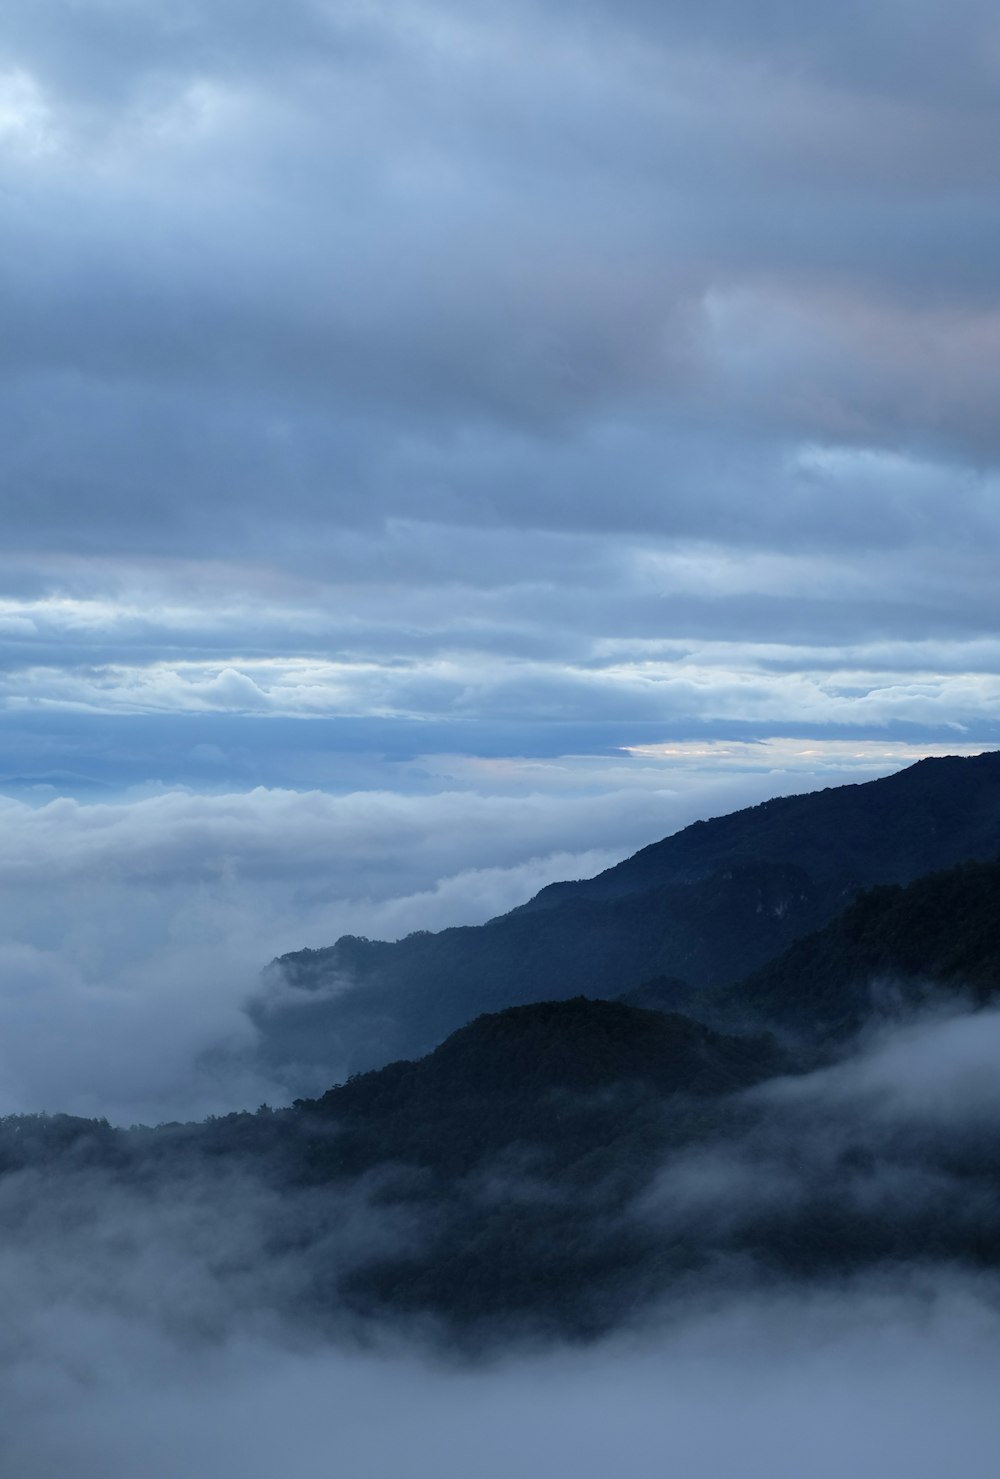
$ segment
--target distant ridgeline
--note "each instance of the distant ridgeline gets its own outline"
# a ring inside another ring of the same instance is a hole
[[[525,905],[482,926],[422,932],[392,944],[346,936],[329,948],[286,954],[270,966],[268,988],[251,1007],[264,1067],[305,1093],[321,1092],[335,1071],[359,1072],[396,1058],[422,1055],[475,1015],[513,1005],[587,995],[689,1013],[720,1026],[743,1021],[749,1002],[727,988],[758,971],[751,993],[763,1013],[791,990],[790,975],[801,968],[813,983],[798,995],[805,1016],[817,1009],[821,975],[800,956],[785,964],[787,948],[833,921],[865,888],[901,884],[972,859],[988,861],[1000,854],[1000,752],[968,758],[928,759],[884,779],[775,800],[719,818],[694,824],[591,879],[550,885]],[[855,958],[862,996],[878,960]],[[847,947],[836,931],[819,949],[823,959],[836,940],[845,962]],[[777,1013],[791,1026],[796,1013],[783,1007]]]

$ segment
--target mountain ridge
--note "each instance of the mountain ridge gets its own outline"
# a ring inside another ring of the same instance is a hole
[[[249,1007],[264,1068],[300,1094],[319,1093],[327,1082],[402,1057],[419,1057],[472,1017],[512,1005],[579,995],[619,997],[657,976],[678,982],[667,1007],[698,1014],[700,994],[741,979],[834,918],[859,891],[877,884],[900,883],[964,861],[1000,854],[1000,751],[975,756],[928,758],[882,779],[778,798],[681,829],[589,880],[552,884],[524,904],[481,925],[415,933],[392,943],[345,935],[332,946],[289,953],[272,962],[266,987]]]
[[[724,865],[752,859],[798,865],[818,878],[846,871],[854,884],[903,882],[972,857],[986,857],[998,849],[993,839],[1000,824],[1000,750],[972,756],[927,757],[885,777],[774,798],[712,818],[700,820],[641,849],[590,879],[557,882],[544,887],[518,910],[544,909],[569,894],[589,898],[612,897],[652,886],[648,880],[693,882]],[[854,834],[849,856],[839,858],[837,869],[829,870],[816,830],[838,813],[841,827],[847,811]],[[961,797],[947,784],[952,778],[975,782]],[[912,810],[900,847],[901,802]],[[893,821],[893,835],[886,834],[885,821]],[[937,846],[926,846],[927,837],[938,837]],[[944,840],[950,830],[954,843]]]

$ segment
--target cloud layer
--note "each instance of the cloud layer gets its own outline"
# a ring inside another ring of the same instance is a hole
[[[806,1469],[818,1479],[839,1479],[847,1472],[874,1479],[889,1465],[918,1479],[935,1479],[954,1464],[970,1479],[989,1479],[998,1433],[988,1360],[998,1335],[995,1313],[977,1302],[977,1291],[957,1280],[921,1291],[733,1305],[706,1319],[695,1319],[657,1341],[504,1363],[493,1370],[464,1373],[408,1357],[295,1349],[244,1337],[202,1355],[179,1351],[157,1331],[125,1318],[56,1310],[34,1335],[33,1353],[6,1384],[4,1446],[11,1468],[27,1479],[48,1479],[70,1464],[81,1479],[125,1479],[140,1469],[155,1479],[237,1473],[260,1479],[279,1468],[298,1479],[320,1479],[334,1464],[374,1479],[390,1479],[404,1465],[414,1479],[458,1479],[473,1469],[490,1479],[505,1479],[514,1471],[539,1479],[559,1464],[592,1479],[619,1465],[639,1479],[661,1474],[665,1451],[694,1479],[724,1479],[737,1468],[751,1479],[794,1479]],[[95,1371],[92,1353],[97,1347],[108,1354]]]
[[[443,0],[352,7],[293,0],[277,21],[264,5],[195,0],[175,9],[15,0],[0,31],[0,178],[6,195],[0,568],[1,702],[7,709],[466,718],[483,726],[611,716],[624,727],[747,724],[762,732],[904,725],[928,738],[954,723],[987,740],[997,727],[995,626],[997,297],[995,19],[977,0],[941,6],[755,7],[752,26],[737,5],[516,3],[502,13]]]

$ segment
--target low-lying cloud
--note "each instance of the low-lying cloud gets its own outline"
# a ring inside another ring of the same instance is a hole
[[[543,1322],[486,1323],[473,1346],[454,1340],[433,1315],[404,1318],[389,1304],[361,1313],[329,1295],[372,1257],[420,1258],[447,1208],[387,1192],[391,1172],[292,1190],[270,1181],[266,1161],[184,1159],[184,1139],[163,1143],[137,1175],[70,1149],[54,1167],[29,1167],[0,1177],[1,1272],[10,1293],[0,1345],[0,1459],[20,1479],[52,1479],[69,1469],[80,1479],[211,1479],[232,1474],[317,1479],[334,1468],[376,1479],[512,1474],[661,1475],[665,1458],[693,1479],[881,1477],[888,1469],[927,1479],[957,1470],[970,1479],[989,1479],[1000,1428],[991,1373],[1000,1336],[1000,1292],[995,1277],[919,1238],[911,1253],[843,1268],[837,1262],[803,1273],[796,1252],[811,1200],[878,1227],[964,1225],[984,1237],[997,1210],[983,1203],[975,1179],[935,1176],[935,1155],[960,1156],[983,1121],[949,1112],[931,1124],[897,1086],[917,1081],[937,1044],[958,1094],[977,1028],[980,1062],[993,1046],[994,1014],[972,1014],[900,1026],[834,1069],[737,1096],[707,1145],[664,1161],[650,1190],[633,1206],[579,1202],[579,1220],[643,1227],[671,1248],[682,1238],[711,1255],[643,1302],[621,1299],[609,1334],[583,1345],[565,1343]],[[894,1094],[892,1116],[872,1121],[868,1112],[872,1087]],[[765,1259],[738,1254],[756,1223],[764,1227]],[[505,1168],[486,1162],[470,1190],[479,1199]],[[539,1189],[555,1201],[581,1192],[555,1182]]]
[[[610,798],[566,806],[542,797],[519,800],[456,794],[427,797],[363,794],[343,797],[262,791],[214,798],[173,793],[132,803],[86,806],[65,799],[40,808],[7,802],[0,856],[3,902],[0,908],[0,1111],[54,1109],[126,1119],[192,1117],[283,1094],[283,1088],[245,1075],[236,1065],[253,1037],[242,1009],[270,958],[286,950],[332,943],[342,932],[396,937],[413,929],[480,921],[519,903],[553,878],[597,872],[645,839],[649,803],[638,797],[619,806]]]
[[[242,1007],[269,960],[286,950],[330,944],[343,933],[395,937],[414,929],[480,921],[522,902],[550,880],[595,873],[649,838],[650,803],[643,794],[563,802],[541,796],[518,799],[460,794],[419,797],[366,794],[345,797],[260,791],[216,798],[174,794],[128,803],[86,806],[65,799],[37,809],[11,801],[3,807],[0,922],[0,1111],[57,1109],[126,1119],[192,1117],[283,1094],[282,1086],[246,1079],[233,1065],[252,1038]],[[226,1051],[226,1068],[204,1054]],[[663,809],[665,831],[672,808],[668,797]]]
[[[895,1022],[884,1019],[833,1066],[766,1082],[735,1101],[730,1117],[706,1143],[694,1143],[669,1156],[636,1203],[636,1215],[667,1237],[704,1238],[706,1246],[756,1261],[788,1258],[801,1269],[848,1268],[871,1257],[919,1258],[924,1251],[959,1260],[1000,1234],[1000,1200],[990,1175],[988,1146],[1000,1125],[1000,1098],[995,1083],[1000,1039],[1000,1014],[994,1009],[974,1011],[963,1004],[959,991],[916,1019],[902,1008]]]
[[[936,1006],[912,1022],[874,1030],[864,1050],[843,1063],[800,1080],[790,1079],[770,1087],[766,1092],[776,1103],[824,1106],[842,1111],[850,1106],[867,1117],[874,1133],[879,1126],[908,1123],[928,1129],[972,1129],[1000,1123],[1000,1086],[995,1068],[1000,1057],[1000,1010],[961,1011],[961,990],[940,997]]]
[[[797,1479],[805,1472],[817,1479],[877,1479],[889,1470],[927,1479],[958,1471],[969,1479],[990,1479],[1000,1427],[991,1375],[1000,1331],[997,1292],[990,1282],[957,1272],[905,1271],[840,1287],[716,1295],[585,1349],[555,1346],[468,1362],[388,1330],[367,1339],[317,1335],[281,1319],[255,1319],[217,1268],[207,1274],[198,1238],[165,1208],[152,1244],[137,1248],[113,1203],[100,1212],[120,1276],[110,1290],[95,1277],[94,1238],[66,1239],[53,1262],[51,1248],[14,1260],[4,1254],[4,1273],[17,1277],[0,1348],[3,1465],[20,1479],[51,1479],[69,1471],[78,1479],[214,1479],[228,1475],[324,1479],[332,1470],[377,1479],[464,1479],[471,1471],[491,1479],[566,1473],[597,1479],[614,1470],[641,1479],[662,1475],[665,1461],[693,1479]],[[201,1219],[202,1244],[221,1231],[224,1196]],[[241,1235],[226,1220],[225,1247],[234,1255]],[[172,1311],[177,1304],[194,1318],[187,1324]]]

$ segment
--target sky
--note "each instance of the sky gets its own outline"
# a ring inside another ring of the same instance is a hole
[[[429,752],[547,758],[670,741],[795,736],[984,745],[1000,738],[1000,657],[993,557],[998,532],[996,396],[1000,354],[1000,216],[996,201],[1000,25],[989,3],[759,4],[624,1],[517,0],[502,8],[428,0],[115,0],[9,0],[0,29],[0,190],[2,194],[2,773],[7,788],[120,789],[122,784],[366,786],[365,760]]]
[[[266,962],[282,950],[486,919],[555,878],[588,874],[683,824],[776,794],[883,774],[924,756],[1000,745],[1000,650],[996,590],[1000,244],[996,149],[1000,21],[980,0],[739,5],[728,0],[513,0],[503,8],[462,0],[8,0],[0,24],[0,872],[3,876],[0,1111],[50,1105],[129,1115],[208,1111],[251,1091],[191,1079],[199,1054],[246,1032],[240,1009]],[[71,1046],[55,1033],[63,1012],[80,1025]],[[131,1071],[113,1045],[137,1045]]]

